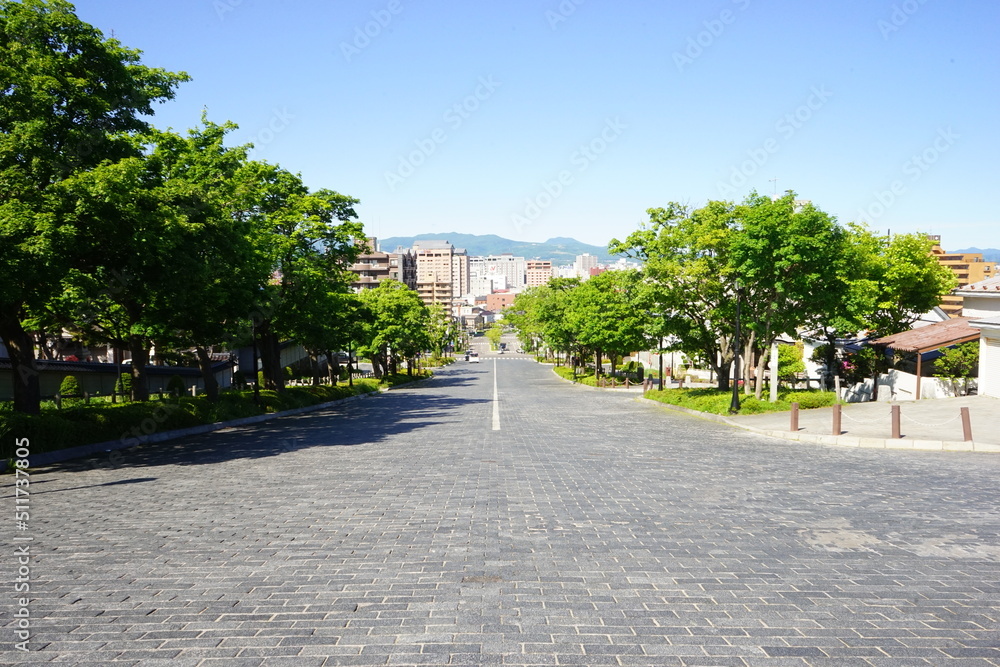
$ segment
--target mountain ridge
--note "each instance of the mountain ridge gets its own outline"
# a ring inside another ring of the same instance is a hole
[[[992,248],[987,248],[983,249],[972,247],[971,248],[961,249],[949,252],[960,253],[977,253],[983,255],[984,261],[991,262],[1000,262],[1000,249]]]
[[[554,237],[544,242],[517,241],[492,234],[482,235],[450,232],[448,233],[431,233],[412,236],[398,236],[379,239],[379,244],[384,252],[392,252],[399,246],[410,249],[417,240],[446,240],[457,248],[465,249],[470,256],[483,256],[509,253],[529,259],[552,260],[555,265],[571,264],[578,255],[587,253],[597,256],[599,262],[608,263],[615,261],[617,257],[608,253],[607,247],[587,244],[568,237]]]

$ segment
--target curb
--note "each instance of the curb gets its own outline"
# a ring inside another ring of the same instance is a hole
[[[602,387],[594,387],[569,380],[556,373],[553,367],[553,373],[557,379],[577,387],[589,390],[607,391],[623,393],[632,393],[645,392],[637,385],[629,388],[621,387],[614,388]]]
[[[1000,445],[959,441],[942,441],[934,440],[865,438],[853,436],[845,436],[825,435],[761,429],[741,424],[721,415],[706,413],[649,399],[644,397],[635,399],[711,421],[724,424],[757,434],[795,442],[844,447],[930,451],[953,451],[985,453],[1000,453]]]
[[[124,437],[120,439],[96,443],[36,454],[28,457],[30,469],[92,455],[150,444],[237,427],[251,425],[284,417],[292,416],[320,410],[344,403],[380,395],[389,389],[380,387],[377,392],[369,392],[319,404],[278,412],[242,418],[235,420],[154,433],[138,437]],[[7,471],[7,462],[0,460],[0,474]]]

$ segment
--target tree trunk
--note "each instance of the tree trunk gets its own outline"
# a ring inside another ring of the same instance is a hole
[[[729,361],[731,362],[715,365],[715,370],[717,377],[717,387],[719,391],[729,391],[731,387],[730,380],[732,360]]]
[[[198,361],[198,365],[202,375],[204,386],[206,396],[210,402],[216,402],[219,397],[219,387],[215,375],[212,370],[212,362],[208,350],[200,346],[196,346],[196,352]]]
[[[264,388],[281,392],[285,390],[284,379],[280,358],[280,343],[277,336],[271,330],[269,321],[257,327],[260,340],[260,352],[262,363],[262,370],[264,377]]]
[[[129,348],[131,355],[132,401],[149,401],[149,391],[146,368],[149,363],[150,342],[144,337],[139,335],[130,335],[128,341]]]
[[[748,396],[751,392],[751,370],[754,366],[755,355],[757,351],[756,349],[756,339],[755,334],[752,330],[749,335],[741,357],[741,368],[738,373],[738,377],[742,379],[744,383],[744,394]]]
[[[12,380],[14,392],[14,411],[37,415],[40,411],[40,394],[39,375],[36,363],[33,340],[30,334],[25,331],[17,314],[20,309],[6,304],[0,316],[0,335],[7,349],[12,366]]]
[[[764,373],[764,367],[769,363],[771,347],[769,344],[762,352],[756,370],[755,393],[755,399],[760,400],[762,396],[763,381]],[[772,362],[777,363],[776,359]]]

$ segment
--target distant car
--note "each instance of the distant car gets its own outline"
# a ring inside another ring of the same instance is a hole
[[[479,355],[477,354],[470,354],[472,355],[468,355],[468,361],[472,363],[479,363]]]

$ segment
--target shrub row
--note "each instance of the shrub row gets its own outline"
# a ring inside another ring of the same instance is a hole
[[[78,405],[60,410],[49,407],[36,416],[13,412],[7,403],[0,411],[0,459],[12,458],[15,438],[29,438],[32,453],[42,453],[83,445],[145,435],[152,433],[228,421],[258,415],[314,405],[378,390],[378,380],[356,380],[353,387],[345,386],[291,387],[281,392],[260,390],[260,406],[255,403],[252,391],[222,391],[217,402],[212,403],[204,396],[193,397],[187,396],[169,400],[131,403]],[[387,384],[394,385],[417,379],[402,375],[389,378]]]
[[[646,392],[645,397],[665,403],[704,412],[722,415],[728,415],[732,397],[732,391],[721,391],[711,388],[699,388],[695,389],[666,389],[662,391],[656,390]],[[835,392],[812,390],[810,391],[787,391],[779,392],[777,402],[773,403],[740,393],[740,414],[756,414],[789,411],[792,403],[798,403],[801,409],[811,409],[832,406],[837,402]]]

